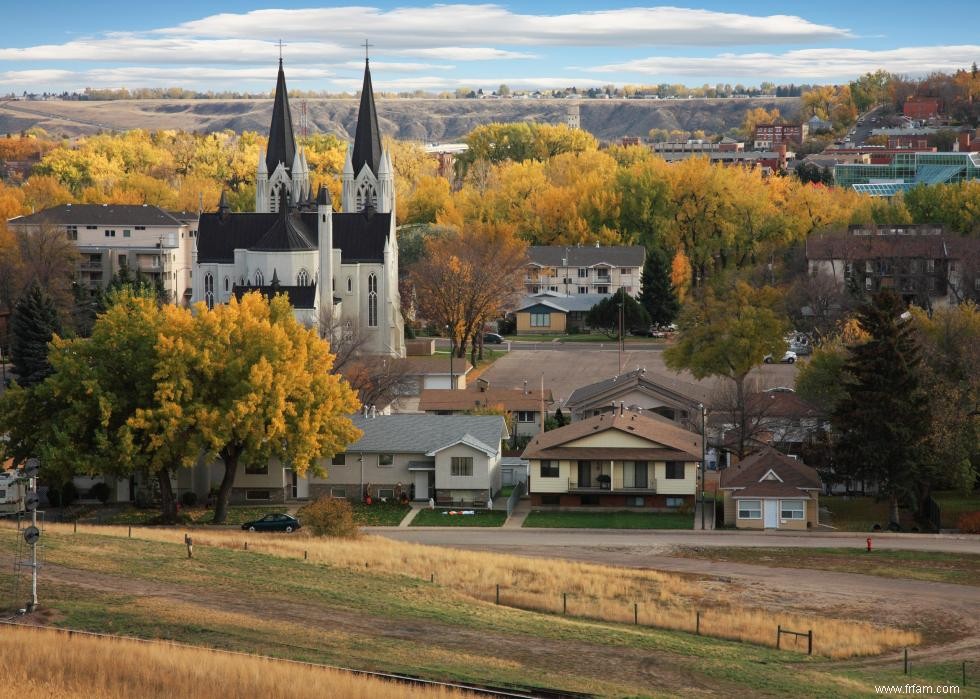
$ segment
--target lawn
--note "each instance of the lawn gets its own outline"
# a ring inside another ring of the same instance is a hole
[[[538,687],[603,696],[689,696],[694,686],[700,694],[716,696],[800,696],[800,681],[805,681],[806,697],[866,697],[869,682],[892,676],[869,666],[861,670],[861,683],[852,681],[853,664],[745,643],[646,626],[642,620],[645,607],[666,594],[669,618],[678,616],[674,604],[700,584],[695,580],[646,571],[418,546],[370,538],[353,543],[274,535],[248,535],[250,549],[242,550],[243,533],[212,529],[200,533],[192,560],[187,559],[180,529],[134,530],[134,537],[104,535],[70,527],[51,525],[45,529],[45,567],[40,595],[48,623],[63,627],[177,641],[311,662],[526,689]],[[621,623],[532,611],[493,604],[493,582],[501,581],[507,596],[514,586],[569,590],[569,614],[595,606],[588,590],[607,590],[612,578],[629,599],[651,600],[641,603],[641,626],[632,625],[632,609]],[[0,529],[0,561],[5,563],[18,547],[15,530]],[[9,591],[12,579],[5,564],[0,569],[0,590]],[[726,594],[713,588],[705,592],[717,606]],[[849,624],[824,617],[811,617],[813,624]],[[924,662],[916,668],[919,678],[926,678],[932,666]],[[817,639],[832,639],[829,627]]]
[[[826,508],[830,514],[829,522],[822,517],[821,522],[841,531],[871,532],[874,525],[878,524],[885,530],[890,521],[888,501],[884,499],[878,502],[873,497],[859,496],[821,496],[820,501],[821,509]],[[901,521],[903,531],[910,531],[914,523],[912,514],[905,511],[900,511]]]
[[[113,525],[127,525],[140,526],[154,523],[160,514],[159,508],[145,508],[127,507],[101,523]],[[285,512],[288,508],[284,505],[272,505],[268,506],[228,506],[226,525],[240,525],[246,522],[258,519],[269,513],[278,513]],[[181,507],[179,516],[189,518],[193,524],[212,524],[213,510],[199,507],[195,508],[185,508]]]
[[[402,505],[395,503],[383,503],[368,505],[361,503],[352,503],[355,521],[362,526],[397,526],[405,516],[411,508],[407,505]]]
[[[469,527],[497,527],[502,526],[506,519],[506,511],[475,509],[473,515],[452,515],[447,513],[462,511],[457,509],[450,510],[442,509],[422,509],[411,522],[411,526],[446,526]]]
[[[566,511],[547,511],[533,510],[528,516],[523,526],[530,528],[599,528],[622,529],[693,529],[694,519],[691,513],[651,513],[634,511],[592,512]]]
[[[970,512],[980,511],[980,491],[975,491],[971,493],[964,493],[960,491],[938,491],[933,493],[933,497],[939,504],[941,508],[942,527],[950,529],[957,527],[957,521],[961,515]]]
[[[846,548],[821,548],[807,549],[804,557],[798,549],[786,548],[692,547],[678,547],[673,554],[680,557],[733,562],[773,567],[783,567],[855,573],[890,578],[900,578],[968,585],[980,587],[980,555],[922,551],[874,550],[869,554],[863,545]]]

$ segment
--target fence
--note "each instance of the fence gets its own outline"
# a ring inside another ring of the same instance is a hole
[[[520,499],[524,494],[526,487],[526,481],[519,481],[515,486],[507,501],[507,513],[508,519],[512,514],[517,505]]]
[[[964,660],[960,663],[958,676],[953,682],[954,684],[957,679],[961,687],[965,688],[968,684],[968,662]],[[911,676],[912,672],[912,666],[908,647],[903,649],[902,662],[904,675]],[[972,669],[975,670],[975,664]]]
[[[808,647],[807,654],[812,656],[813,650],[813,631],[811,629],[806,632],[797,632],[786,629],[783,629],[781,625],[777,626],[776,648],[781,650],[781,639],[784,634],[794,636],[795,638],[799,638],[803,637],[807,638],[807,643]]]

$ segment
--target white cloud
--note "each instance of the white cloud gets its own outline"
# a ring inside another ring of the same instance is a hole
[[[442,44],[475,45],[490,43],[521,45],[633,46],[640,45],[699,45],[703,46],[802,43],[852,37],[848,29],[813,23],[798,16],[782,15],[759,16],[674,7],[638,7],[551,15],[515,13],[495,4],[449,4],[424,7],[406,7],[389,10],[362,6],[298,9],[265,9],[242,13],[221,13],[156,31],[163,35],[211,37],[267,37],[271,34],[300,39],[328,36],[353,46],[359,44],[367,33],[380,51],[417,46],[423,47]]]
[[[861,74],[881,69],[898,74],[921,75],[936,71],[952,72],[970,65],[980,56],[980,45],[960,45],[956,46],[931,46],[876,50],[816,48],[795,50],[777,54],[769,53],[721,54],[709,57],[651,57],[586,69],[594,72],[653,76],[712,77],[750,77],[755,81],[774,79],[814,80],[823,81],[854,78]]]
[[[77,74],[72,71],[52,69],[33,69],[35,70],[12,71],[0,72],[0,87],[9,86],[23,86],[32,88],[38,85],[49,85],[59,83],[63,83]]]
[[[528,59],[538,58],[536,54],[517,52],[493,48],[481,47],[437,47],[433,48],[423,48],[407,49],[391,53],[416,57],[457,61],[474,61],[497,60]]]
[[[84,71],[59,70],[51,69],[0,72],[0,88],[23,85],[35,89],[80,89],[86,86],[134,87],[149,86],[192,86],[204,84],[211,88],[243,89],[242,83],[264,86],[271,91],[275,86],[268,67],[234,68],[214,68],[204,71],[196,67],[133,66],[128,67],[96,68]],[[318,81],[321,85],[334,74],[326,68],[303,67],[291,71],[291,82]]]

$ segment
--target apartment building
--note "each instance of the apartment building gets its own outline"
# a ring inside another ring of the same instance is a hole
[[[621,287],[630,295],[638,296],[640,292],[640,278],[646,255],[644,246],[596,246],[592,247],[578,246],[533,246],[529,247],[524,283],[525,294],[531,295],[548,292],[553,292],[565,295],[588,294],[608,295],[617,293]]]

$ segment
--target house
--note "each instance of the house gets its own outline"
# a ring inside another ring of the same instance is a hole
[[[138,274],[152,282],[159,282],[173,303],[188,303],[192,290],[191,270],[196,226],[156,206],[107,204],[65,204],[13,219],[7,223],[11,229],[32,232],[47,229],[62,231],[77,247],[80,255],[77,273],[81,287],[93,293],[106,288],[114,275],[125,267],[134,276]]]
[[[819,525],[819,497],[821,482],[818,473],[812,468],[771,448],[766,448],[721,472],[720,488],[724,493],[724,525],[739,528],[805,530]]]
[[[832,122],[822,119],[816,115],[813,115],[806,123],[809,135],[820,132],[829,132],[833,130],[833,126]]]
[[[426,413],[437,415],[458,415],[467,414],[476,409],[503,408],[512,418],[512,435],[525,436],[536,434],[541,430],[542,421],[552,409],[554,401],[551,390],[529,389],[492,388],[484,379],[477,379],[477,386],[465,390],[429,389],[422,391],[418,409]]]
[[[623,410],[616,414],[603,414],[534,436],[522,455],[529,463],[529,491],[533,505],[639,507],[654,510],[667,510],[693,506],[699,465],[702,459],[703,447],[701,436],[664,417]]]
[[[674,421],[687,428],[701,432],[700,404],[709,404],[710,392],[701,385],[688,383],[672,375],[649,372],[644,368],[637,369],[583,386],[573,391],[563,406],[572,421],[584,420],[600,414],[615,412],[622,407],[634,412],[655,413]]]
[[[810,276],[825,275],[834,280],[840,288],[848,288],[856,293],[869,295],[883,288],[891,288],[901,295],[905,301],[926,308],[957,304],[969,299],[980,300],[980,239],[947,233],[943,226],[931,224],[904,224],[906,225],[871,227],[852,224],[846,233],[832,233],[810,236],[806,241],[806,257]]]
[[[587,329],[585,319],[588,313],[596,304],[609,297],[609,294],[591,294],[565,295],[549,292],[526,297],[521,300],[513,312],[516,318],[516,329],[518,334],[541,334],[575,332]]]
[[[363,431],[361,438],[348,446],[346,453],[336,455],[326,466],[326,477],[310,476],[308,487],[310,497],[329,496],[359,499],[368,494],[375,498],[396,498],[404,491],[411,499],[423,501],[433,498],[439,503],[452,504],[462,503],[479,504],[498,494],[502,486],[502,442],[509,436],[504,417],[492,415],[458,415],[392,414],[373,417],[360,415],[353,417],[354,425]]]
[[[807,123],[801,124],[760,124],[756,126],[753,147],[757,150],[778,150],[779,146],[799,145],[805,141],[810,130]]]
[[[646,255],[645,246],[597,246],[529,246],[524,285],[526,294],[532,295],[544,292],[553,292],[568,295],[592,294],[603,295],[616,294],[622,287],[631,295],[638,296],[640,292],[640,278]]]

